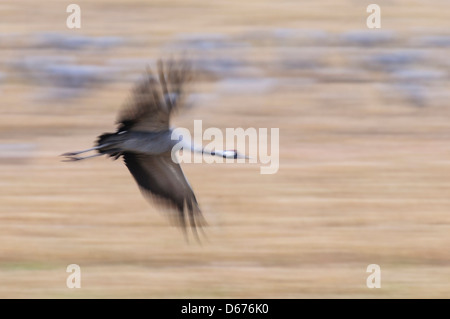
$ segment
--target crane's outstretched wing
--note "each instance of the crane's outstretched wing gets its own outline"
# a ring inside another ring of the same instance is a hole
[[[136,87],[132,90],[132,95],[120,112],[118,118],[119,130],[150,131],[155,132],[169,129],[170,116],[173,111],[181,107],[182,103],[181,98],[185,83],[191,79],[191,72],[190,65],[185,61],[176,62],[172,60],[163,65],[163,61],[158,61],[158,78],[148,69],[145,77],[137,83]]]
[[[132,153],[124,153],[124,161],[129,170],[145,196],[154,200],[157,204],[176,209],[178,214],[178,220],[181,227],[185,230],[189,224],[196,236],[196,227],[200,227],[206,224],[194,194],[179,164],[172,161],[171,154],[172,153],[168,152],[160,155],[152,155]],[[186,222],[185,210],[190,222]]]

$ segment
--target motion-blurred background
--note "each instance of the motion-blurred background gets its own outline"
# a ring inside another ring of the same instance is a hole
[[[34,298],[38,297],[89,298],[129,297],[150,298],[295,298],[450,297],[450,123],[449,92],[450,6],[447,0],[375,2],[381,7],[381,29],[367,29],[366,1],[204,1],[196,0],[132,1],[116,0],[76,1],[81,8],[81,29],[67,29],[67,1],[6,1],[0,2],[0,297]],[[78,163],[61,163],[58,154],[91,146],[98,133],[113,131],[116,114],[137,78],[160,57],[177,57],[187,55],[194,61],[199,77],[192,85],[187,107],[175,119],[174,124],[192,129],[194,119],[202,119],[204,127],[280,128],[280,168],[276,175],[261,175],[257,164],[188,164],[182,165],[210,224],[204,244],[186,243],[180,231],[170,226],[163,213],[145,201],[123,163],[100,158]],[[66,288],[66,266],[75,263],[81,266],[81,289]],[[381,289],[366,288],[367,265],[378,264],[381,268]]]

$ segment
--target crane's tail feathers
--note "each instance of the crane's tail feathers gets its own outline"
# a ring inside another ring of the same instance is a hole
[[[115,133],[114,134],[110,133],[105,133],[99,137],[94,147],[79,151],[72,152],[68,152],[60,155],[66,157],[66,159],[62,161],[67,162],[77,161],[81,160],[95,157],[107,154],[108,156],[113,156],[117,159],[121,154],[120,149],[114,146],[118,142],[117,139],[109,138],[119,135]],[[92,155],[83,157],[77,156],[80,154],[86,153],[91,151],[96,151],[99,153]]]
[[[121,143],[123,143],[126,138],[123,131],[121,133],[120,131],[115,133],[105,133],[99,136],[96,142],[97,147],[99,153],[108,155],[109,157],[113,157],[115,160],[121,156],[123,152],[120,147]]]

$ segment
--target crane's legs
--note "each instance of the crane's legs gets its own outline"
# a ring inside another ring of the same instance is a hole
[[[92,158],[104,155],[105,154],[100,153],[92,155],[83,157],[79,157],[71,155],[63,155],[66,156],[66,159],[62,160],[63,162],[67,162],[83,160],[85,159]],[[67,152],[66,154],[68,154]]]
[[[85,150],[73,152],[69,152],[62,154],[61,155],[61,156],[65,156],[67,157],[71,156],[75,156],[79,154],[85,153],[90,151],[100,149],[102,147],[107,146],[105,145],[100,145],[102,146],[98,146],[90,148]]]
[[[61,156],[65,156],[66,158],[67,159],[63,160],[64,162],[77,161],[90,158],[96,157],[104,155],[103,153],[100,153],[84,157],[78,157],[77,155],[88,152],[100,149],[108,146],[112,144],[109,143],[108,143],[101,145],[84,150],[80,151],[73,152],[69,152],[62,154],[61,155]]]

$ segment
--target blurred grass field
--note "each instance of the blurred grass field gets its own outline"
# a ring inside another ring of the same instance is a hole
[[[378,1],[382,9],[382,28],[370,32],[383,32],[395,38],[369,46],[354,42],[351,31],[366,31],[366,4],[355,1],[300,3],[296,1],[167,1],[77,1],[82,9],[82,29],[69,31],[65,26],[67,2],[61,1],[8,1],[0,3],[0,166],[0,298],[450,298],[450,127],[448,42],[431,42],[449,38],[448,2]],[[229,62],[230,68],[198,79],[192,86],[194,104],[175,117],[174,124],[192,129],[194,119],[202,119],[204,127],[280,128],[280,168],[276,175],[260,175],[258,164],[184,164],[183,169],[211,226],[205,229],[208,239],[201,244],[185,242],[181,232],[170,226],[163,213],[145,201],[123,163],[100,158],[78,163],[61,163],[60,153],[89,147],[99,133],[113,131],[117,111],[127,96],[136,76],[159,57],[181,54],[186,49],[180,44],[191,36],[213,38],[201,48],[187,49],[189,56]],[[96,81],[82,87],[76,97],[54,97],[54,79],[44,80],[47,69],[37,68],[44,57],[78,65],[100,66],[114,73],[110,81]],[[124,42],[112,48],[61,49],[47,44],[40,35],[55,31],[65,36],[118,37]],[[66,288],[66,266],[75,263],[81,266],[81,289]],[[381,289],[366,288],[366,266],[377,263],[381,268]],[[407,61],[387,60],[394,68],[387,70],[366,58],[390,53],[414,57]],[[295,30],[309,30],[306,38],[299,38]]]

